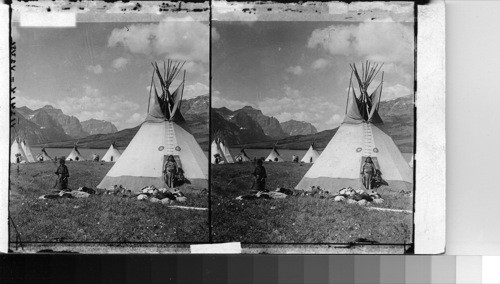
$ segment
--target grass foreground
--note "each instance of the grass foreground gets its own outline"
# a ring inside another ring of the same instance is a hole
[[[402,244],[411,242],[411,234],[413,226],[413,215],[407,213],[370,210],[361,206],[334,202],[332,198],[324,199],[308,196],[288,196],[284,199],[277,199],[235,200],[236,196],[249,194],[252,183],[252,177],[253,167],[252,163],[226,164],[212,165],[211,180],[212,223],[213,241],[218,242],[238,241],[245,243],[346,243],[353,242],[360,237],[383,244]],[[311,166],[307,164],[298,164],[290,162],[281,163],[264,163],[268,175],[266,187],[270,190],[274,190],[279,187],[293,189]],[[413,205],[413,193],[401,193],[399,189],[384,186],[377,189],[384,199],[384,204],[376,204],[377,207],[408,210],[412,211]]]
[[[124,198],[120,196],[102,195],[92,195],[88,198],[63,199],[45,200],[38,197],[52,192],[56,178],[55,172],[57,165],[52,162],[40,163],[20,164],[18,169],[17,165],[11,164],[10,174],[9,203],[9,213],[17,228],[22,242],[146,242],[187,242],[191,243],[208,242],[209,238],[208,211],[173,209],[162,204],[140,201],[135,198]],[[74,189],[85,186],[95,189],[114,163],[100,163],[85,161],[84,162],[66,162],[70,173],[69,188]],[[186,185],[179,188],[187,198],[187,202],[174,204],[183,206],[208,207],[208,195]],[[14,242],[16,238],[14,227],[10,223],[10,242]]]

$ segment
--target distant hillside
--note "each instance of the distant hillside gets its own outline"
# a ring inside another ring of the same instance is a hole
[[[209,142],[208,127],[208,95],[205,95],[190,99],[182,102],[181,111],[191,132],[204,151],[208,151]],[[78,139],[72,139],[67,141],[48,143],[46,143],[46,147],[52,147],[71,148],[77,141],[80,148],[108,148],[111,143],[115,142],[117,147],[126,147],[130,142],[140,128],[140,125],[133,128],[125,129],[114,133],[106,134],[97,134]]]

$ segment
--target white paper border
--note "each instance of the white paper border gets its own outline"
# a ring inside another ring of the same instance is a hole
[[[416,150],[415,159],[416,167],[415,214],[414,218],[415,236],[415,254],[439,254],[445,252],[446,210],[445,200],[446,188],[446,148],[445,125],[445,94],[446,90],[445,71],[445,6],[443,1],[432,1],[429,5],[418,5],[417,58],[417,82],[416,103],[417,113]]]

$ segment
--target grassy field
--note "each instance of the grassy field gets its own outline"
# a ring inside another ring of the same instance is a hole
[[[253,167],[251,163],[241,164],[230,164],[212,165],[211,181],[212,189],[212,221],[213,237],[215,242],[236,241],[251,243],[344,243],[354,241],[358,238],[364,238],[382,243],[396,243],[400,244],[411,241],[413,218],[412,214],[368,210],[360,206],[333,202],[333,199],[321,199],[317,197],[301,196],[289,196],[285,199],[234,200],[237,196],[249,193],[252,182],[251,174]],[[268,174],[267,188],[273,190],[278,187],[293,188],[307,171],[311,165],[302,165],[289,162],[282,163],[264,163]],[[386,201],[382,204],[377,204],[377,207],[412,210],[413,194],[401,194],[398,189],[385,186],[377,190]]]
[[[56,178],[55,171],[57,166],[53,163],[20,164],[18,173],[16,164],[11,166],[10,175],[10,194],[9,211],[21,236],[21,241],[26,242],[208,242],[208,211],[169,209],[164,205],[115,196],[105,195],[92,195],[88,198],[72,199],[40,200],[39,196],[51,193]],[[66,162],[70,173],[69,187],[73,189],[83,186],[95,188],[112,166],[112,163],[76,162]],[[187,202],[177,204],[187,206],[208,207],[208,195],[187,186],[179,188],[187,196]],[[10,230],[10,240],[15,241],[15,231],[11,225]]]

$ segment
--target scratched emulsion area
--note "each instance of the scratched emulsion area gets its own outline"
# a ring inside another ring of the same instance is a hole
[[[153,22],[161,20],[166,15],[173,17],[182,17],[189,16],[198,21],[209,21],[210,6],[208,1],[195,3],[189,2],[149,1],[141,1],[121,2],[107,3],[103,1],[57,2],[48,2],[16,2],[12,3],[13,15],[12,19],[14,23],[18,21],[21,13],[38,13],[42,16],[52,12],[60,13],[58,12],[76,13],[77,22]]]
[[[334,21],[353,22],[376,21],[386,21],[388,17],[395,22],[414,22],[414,4],[411,2],[356,2],[349,3],[337,2],[310,2],[288,3],[265,2],[261,1],[253,2],[240,2],[212,1],[212,12],[214,21]]]

